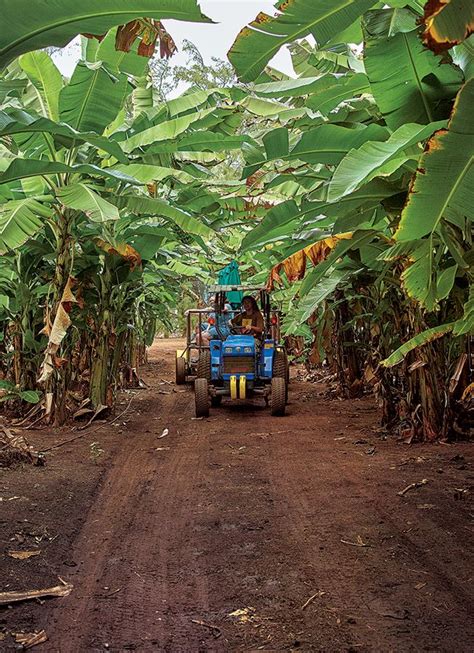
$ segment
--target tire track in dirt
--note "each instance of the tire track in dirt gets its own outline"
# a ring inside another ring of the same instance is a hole
[[[176,395],[162,401],[160,422],[170,424],[170,436],[158,440],[155,435],[143,438],[127,437],[107,474],[75,547],[75,559],[84,560],[76,576],[71,579],[75,586],[73,593],[63,601],[47,650],[67,651],[104,650],[104,644],[110,643],[110,650],[124,650],[138,646],[166,650],[170,633],[176,628],[174,613],[179,611],[181,588],[175,572],[180,568],[195,570],[186,584],[186,592],[192,594],[192,602],[205,612],[207,605],[206,575],[198,573],[190,558],[191,552],[182,548],[181,533],[192,518],[194,486],[206,448],[198,445],[199,436],[188,438],[183,442],[174,427],[176,416],[190,410],[190,396]],[[128,425],[136,432],[146,424],[134,420]],[[173,456],[166,450],[154,451],[158,445],[173,448]]]
[[[464,582],[470,573],[451,557],[447,564],[429,551],[433,538],[444,550],[453,550],[452,534],[445,531],[440,523],[425,524],[423,532],[415,535],[412,528],[420,513],[397,496],[398,482],[389,482],[383,490],[370,475],[365,464],[326,448],[319,456],[302,458],[297,451],[288,452],[284,462],[274,450],[268,466],[274,490],[286,508],[287,528],[295,545],[316,567],[316,574],[321,580],[318,588],[326,592],[326,600],[342,621],[348,621],[354,634],[353,644],[359,650],[419,651],[421,641],[430,641],[430,650],[447,651],[454,650],[445,642],[459,638],[459,622],[466,624],[461,638],[465,643],[455,650],[469,652],[474,638],[474,629],[469,616],[474,609],[473,598]],[[355,547],[342,543],[341,538],[356,543],[358,534],[369,547]],[[304,479],[313,479],[309,485]]]

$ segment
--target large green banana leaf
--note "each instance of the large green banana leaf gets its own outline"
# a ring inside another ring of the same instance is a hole
[[[229,97],[230,93],[227,89],[212,88],[210,89],[200,89],[190,93],[186,93],[176,98],[167,101],[166,106],[169,116],[172,118],[176,117],[191,110],[202,106],[208,101],[210,97],[215,96]]]
[[[174,139],[185,132],[192,125],[198,126],[201,121],[215,111],[215,107],[210,108],[199,111],[164,122],[144,130],[132,136],[123,142],[122,146],[125,152],[131,152],[137,148],[144,147],[156,142]]]
[[[403,361],[407,354],[417,348],[435,340],[438,339],[453,330],[454,323],[448,323],[446,324],[430,328],[418,334],[402,345],[387,358],[380,363],[385,367],[392,367]]]
[[[116,166],[113,168],[131,176],[145,184],[153,182],[160,181],[170,178],[176,179],[184,183],[193,184],[196,180],[194,177],[186,172],[176,168],[171,168],[155,165],[133,163],[128,165]]]
[[[441,130],[430,139],[420,160],[419,167],[396,233],[396,239],[402,241],[418,239],[434,231],[438,226],[443,218],[457,222],[459,215],[474,219],[474,121],[474,78],[464,85],[457,98],[447,130]]]
[[[472,77],[474,77],[474,35],[472,35],[462,43],[451,50],[453,61],[456,65],[460,67],[463,72],[466,81]]]
[[[358,148],[350,151],[342,160],[334,173],[329,185],[328,200],[333,202],[350,193],[377,176],[387,176],[391,174],[411,158],[420,158],[422,151],[411,153],[409,148],[431,136],[435,131],[446,126],[446,120],[426,125],[407,124],[402,126],[393,133],[386,142],[367,142]]]
[[[275,6],[279,13],[274,17],[261,12],[252,23],[242,29],[230,50],[228,56],[241,80],[247,82],[255,80],[270,60],[280,49],[283,45],[312,34],[319,45],[323,45],[335,35],[349,26],[375,3],[373,0],[280,0]]]
[[[227,152],[233,150],[240,150],[245,143],[254,143],[251,137],[238,135],[234,136],[226,136],[206,130],[199,130],[189,133],[185,132],[176,139],[165,140],[153,142],[147,149],[147,154],[140,157],[144,162],[148,157],[152,158],[157,154],[175,153],[184,152]]]
[[[80,62],[75,69],[68,85],[61,90],[59,101],[60,119],[79,131],[93,131],[101,135],[106,127],[112,122],[120,111],[127,93],[132,91],[126,76],[120,73],[115,77],[99,63],[91,64]]]
[[[327,75],[322,77],[303,77],[292,80],[286,80],[255,85],[253,90],[258,96],[272,98],[283,98],[298,97],[309,94],[320,93],[323,80],[329,80],[342,82],[341,78],[331,75]],[[368,81],[366,78],[366,88],[368,88]]]
[[[308,319],[313,314],[320,304],[332,294],[336,289],[338,285],[342,282],[350,275],[350,271],[346,270],[338,270],[334,269],[329,276],[322,279],[317,285],[313,286],[304,298],[300,302],[298,311],[300,324]]]
[[[389,36],[379,32],[380,24],[380,14],[391,15],[391,9],[369,12],[364,21],[365,42],[364,59],[366,72],[369,79],[373,95],[389,127],[394,130],[406,123],[427,124],[444,117],[443,100],[449,100],[455,96],[462,81],[462,72],[449,64],[441,64],[438,58],[423,46],[417,31],[402,32]]]
[[[14,200],[0,205],[0,255],[5,254],[8,250],[12,250],[17,248],[24,244],[29,238],[33,236],[42,228],[45,219],[52,215],[52,209],[43,205],[32,198]]]
[[[338,203],[327,202],[323,191],[314,193],[311,197],[316,197],[316,201],[308,201],[299,206],[293,199],[283,202],[270,209],[258,225],[246,235],[242,242],[242,250],[247,250],[259,247],[278,238],[283,239],[291,232],[290,226],[295,227],[304,221],[318,218],[317,226],[322,222],[322,218],[330,218],[329,225],[335,220],[349,214],[356,216],[358,211],[376,208],[381,200],[394,194],[398,191],[384,181],[376,179],[371,182],[351,195],[343,197]]]
[[[141,216],[145,216],[162,217],[173,222],[185,231],[199,236],[210,237],[215,236],[215,232],[203,222],[195,218],[188,213],[160,199],[155,199],[146,197],[128,196],[119,196],[113,199],[114,203],[120,208],[126,209],[135,214]]]
[[[215,133],[205,130],[199,130],[193,133],[186,134],[177,141],[177,151],[198,152],[225,152],[236,149],[240,149],[244,143],[254,143],[253,139],[249,136],[243,135],[225,136],[221,134]],[[166,150],[170,152],[175,150]]]
[[[437,287],[435,257],[435,251],[432,237],[419,242],[417,247],[412,252],[410,256],[411,262],[403,271],[401,275],[401,280],[405,291],[408,297],[416,300],[429,311],[433,311],[436,306],[436,295]]]
[[[117,73],[121,72],[136,77],[140,77],[145,75],[149,62],[147,58],[137,54],[138,45],[137,41],[133,44],[129,52],[120,51],[115,48],[116,29],[112,29],[103,40],[97,48],[95,54],[93,61],[100,61],[106,64],[108,69]],[[95,39],[88,42],[96,43]]]
[[[118,220],[120,216],[117,207],[106,200],[84,183],[78,183],[72,185],[64,186],[57,191],[57,196],[63,205],[69,208],[81,211],[93,222],[104,222],[112,220]]]
[[[27,52],[51,46],[63,47],[78,34],[83,33],[102,35],[114,26],[126,23],[136,19],[146,17],[156,19],[163,19],[167,18],[195,22],[211,22],[201,12],[197,0],[99,0],[64,0],[53,2],[45,0],[0,0],[0,14],[3,26],[0,35],[0,68],[5,66],[16,57]]]
[[[314,91],[306,101],[306,106],[315,111],[320,111],[323,115],[327,115],[341,103],[364,93],[370,93],[370,87],[368,79],[366,75],[362,73],[358,73],[341,77],[333,75],[325,75],[319,79],[315,86]]]
[[[110,169],[101,168],[95,165],[89,164],[68,165],[57,161],[53,161],[17,158],[12,161],[5,170],[0,175],[0,185],[31,177],[42,176],[65,173],[76,174],[83,174],[109,178],[121,182],[134,185],[140,185],[141,182],[137,181],[132,177],[121,172]]]
[[[20,57],[19,62],[20,66],[26,74],[36,90],[41,107],[43,116],[55,120],[59,120],[59,96],[63,83],[61,74],[49,55],[43,51],[37,51],[25,54]]]
[[[332,124],[323,124],[304,133],[299,141],[291,151],[289,157],[291,159],[299,159],[308,163],[323,163],[333,165],[339,163],[349,150],[356,148],[368,141],[385,140],[389,134],[388,130],[381,126],[374,124],[354,129]]]
[[[34,134],[41,133],[50,134],[62,144],[68,146],[75,145],[86,142],[110,154],[119,161],[124,164],[128,161],[117,142],[111,140],[100,136],[93,132],[79,132],[75,130],[67,124],[55,122],[46,118],[38,118],[20,110],[12,109],[4,112],[0,110],[0,136],[4,136],[8,135],[17,136],[21,135],[21,139],[20,148],[27,147],[27,139],[29,134]]]
[[[425,26],[425,30],[423,35],[425,43],[435,52],[440,52],[460,43],[474,32],[474,3],[469,0],[438,0],[438,2],[428,2],[426,6],[423,22]]]
[[[389,136],[389,132],[386,128],[376,124],[365,126],[360,125],[355,129],[326,123],[313,128],[303,133],[300,139],[287,154],[281,144],[289,142],[287,137],[283,138],[283,130],[287,131],[286,128],[277,128],[267,133],[265,137],[265,152],[277,152],[277,157],[269,157],[259,148],[247,143],[243,146],[243,152],[247,165],[243,170],[242,177],[245,178],[253,174],[264,165],[271,160],[283,158],[290,161],[295,159],[314,164],[329,164],[334,165],[340,162],[347,152],[367,141],[385,140]]]
[[[468,299],[464,306],[463,316],[455,323],[453,330],[454,336],[463,335],[468,335],[472,336],[474,332],[474,284],[470,285]]]

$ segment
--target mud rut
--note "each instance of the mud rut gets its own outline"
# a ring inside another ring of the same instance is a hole
[[[448,479],[435,471],[455,453],[426,447],[415,451],[377,440],[375,407],[367,400],[356,402],[323,401],[308,384],[295,383],[287,418],[271,418],[264,406],[224,406],[211,410],[210,420],[193,420],[193,395],[191,389],[174,393],[170,384],[158,385],[158,379],[172,380],[173,341],[153,348],[147,378],[151,389],[136,399],[135,411],[107,466],[71,555],[79,564],[65,576],[75,585],[70,597],[48,602],[46,626],[50,641],[35,650],[67,652],[132,650],[173,652],[248,651],[471,651],[474,640],[472,616],[472,528],[468,523],[469,507],[453,502]],[[430,484],[401,498],[396,491],[429,474]],[[171,431],[165,438],[158,438],[165,426]],[[354,444],[371,433],[368,444]],[[365,453],[375,444],[376,454]]]

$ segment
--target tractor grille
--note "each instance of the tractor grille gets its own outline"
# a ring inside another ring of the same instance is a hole
[[[241,374],[254,373],[255,370],[254,365],[254,358],[251,356],[235,356],[231,357],[224,357],[223,370],[224,374]]]

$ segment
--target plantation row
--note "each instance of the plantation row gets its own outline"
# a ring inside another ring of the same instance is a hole
[[[158,329],[175,329],[178,313],[199,299],[202,287],[232,258],[238,258],[248,281],[268,283],[285,312],[284,334],[296,338],[298,353],[313,365],[327,361],[347,397],[371,387],[383,406],[383,422],[407,438],[433,439],[468,433],[473,397],[471,343],[474,328],[472,224],[474,200],[474,44],[472,3],[395,1],[382,5],[368,0],[277,3],[275,16],[260,15],[239,33],[228,55],[238,78],[220,87],[198,78],[178,99],[164,99],[153,74],[155,47],[164,58],[172,55],[176,46],[161,20],[207,21],[194,0],[130,0],[122,11],[119,1],[61,2],[62,9],[34,11],[35,0],[1,1],[0,6],[11,28],[0,36],[0,392],[10,411],[26,410],[34,403],[31,419],[62,422],[82,407],[112,406],[118,387],[131,377]],[[81,32],[82,55],[70,79],[64,79],[45,48],[63,46]],[[296,77],[291,78],[267,65],[284,43],[289,46]]]

